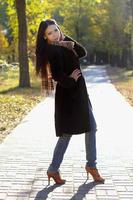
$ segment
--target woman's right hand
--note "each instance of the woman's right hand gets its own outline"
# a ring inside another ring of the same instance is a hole
[[[76,82],[81,75],[81,72],[78,68],[74,70],[70,75],[70,77],[75,79]]]

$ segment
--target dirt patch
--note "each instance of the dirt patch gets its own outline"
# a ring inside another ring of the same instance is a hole
[[[133,105],[133,70],[128,70],[124,68],[123,70],[123,68],[113,67],[107,67],[106,69],[111,81],[115,86],[118,91],[123,95],[124,95],[126,99],[132,107]]]

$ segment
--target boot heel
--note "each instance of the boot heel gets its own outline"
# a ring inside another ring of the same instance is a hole
[[[50,178],[51,178],[48,174],[48,185],[50,185]]]
[[[67,181],[63,179],[61,179],[59,172],[47,172],[48,180],[48,186],[50,183],[50,178],[54,178],[52,179],[54,180],[56,184],[63,184]]]
[[[89,172],[87,172],[87,181],[89,178]]]
[[[85,167],[87,174],[87,180],[88,178],[88,174],[90,173],[93,178],[94,181],[104,183],[105,179],[101,177],[97,169],[98,168],[89,167]]]

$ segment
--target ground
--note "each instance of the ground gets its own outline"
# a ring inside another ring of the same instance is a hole
[[[124,68],[112,67],[108,67],[107,70],[107,72],[112,82],[119,91],[125,96],[127,100],[130,104],[131,105],[133,106],[133,70],[127,70]]]

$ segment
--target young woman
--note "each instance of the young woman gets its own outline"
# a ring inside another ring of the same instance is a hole
[[[86,56],[86,51],[84,47],[70,37],[63,34],[57,22],[53,19],[48,19],[41,22],[38,31],[36,46],[36,70],[37,74],[41,76],[42,80],[42,87],[48,94],[50,90],[54,89],[53,85],[56,85],[55,100],[55,124],[56,136],[59,137],[58,141],[54,150],[53,158],[51,163],[47,171],[48,180],[50,184],[50,178],[53,178],[57,184],[64,184],[65,180],[61,179],[60,175],[59,170],[60,165],[63,159],[64,154],[67,148],[72,135],[77,134],[85,133],[86,159],[87,160],[85,168],[87,175],[90,173],[95,181],[104,183],[104,179],[100,175],[96,167],[96,123],[93,115],[92,108],[87,91],[85,81],[80,68],[80,64],[79,59]]]

